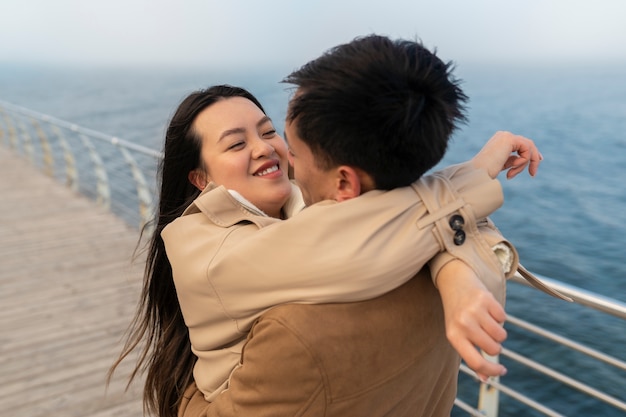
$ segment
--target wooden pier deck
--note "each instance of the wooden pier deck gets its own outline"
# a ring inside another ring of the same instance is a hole
[[[112,214],[41,173],[20,157],[0,146],[0,405],[1,415],[14,417],[61,416],[101,417],[114,416],[142,416],[141,384],[135,384],[125,393],[126,379],[133,363],[124,362],[107,390],[105,386],[106,372],[121,350],[121,340],[136,307],[142,274],[143,263],[131,259],[139,233]]]

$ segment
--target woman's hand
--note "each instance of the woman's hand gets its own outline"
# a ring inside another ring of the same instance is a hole
[[[535,176],[539,165],[543,158],[533,141],[527,138],[504,131],[498,131],[471,160],[475,167],[485,169],[492,178],[496,178],[500,171],[507,170],[507,179],[511,179],[523,171],[528,165],[528,171],[531,176]]]
[[[480,353],[479,349],[492,356],[499,354],[503,343],[507,336],[506,330],[502,326],[506,318],[504,309],[478,278],[472,269],[460,260],[453,260],[445,265],[439,272],[436,280],[442,300],[445,318],[446,334],[449,341],[470,368],[475,371],[480,379],[484,381],[490,376],[501,376],[506,374],[506,369],[503,365],[489,361]]]

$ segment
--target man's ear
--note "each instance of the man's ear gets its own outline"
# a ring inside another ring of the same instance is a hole
[[[188,173],[188,179],[190,182],[192,184],[202,192],[206,186],[209,182],[206,175],[202,170],[198,169],[194,169]]]
[[[358,170],[350,166],[342,165],[337,168],[337,172],[335,196],[335,200],[339,202],[351,199],[360,195],[362,186],[361,182],[361,178]]]

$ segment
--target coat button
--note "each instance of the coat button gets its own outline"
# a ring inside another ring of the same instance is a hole
[[[449,221],[449,224],[452,230],[462,230],[462,229],[464,225],[464,218],[460,215],[456,214],[451,217]]]
[[[450,218],[449,223],[451,229],[455,231],[453,240],[454,244],[458,246],[462,245],[465,241],[466,235],[463,229],[464,223],[464,219],[460,214],[455,214]]]
[[[453,241],[455,245],[459,246],[463,244],[466,238],[466,235],[464,231],[462,230],[457,230],[454,235]]]

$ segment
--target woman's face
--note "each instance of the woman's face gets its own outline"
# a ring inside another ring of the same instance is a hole
[[[233,97],[220,100],[202,111],[195,119],[192,127],[202,139],[201,157],[204,164],[206,184],[210,181],[236,191],[268,215],[278,217],[281,209],[291,193],[291,185],[288,178],[287,148],[285,142],[276,132],[271,120],[251,101],[242,97]]]

